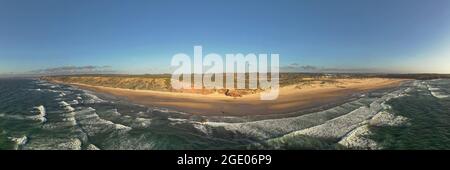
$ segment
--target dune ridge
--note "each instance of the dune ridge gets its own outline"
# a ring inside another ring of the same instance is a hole
[[[287,85],[281,86],[278,99],[274,100],[264,101],[260,100],[258,92],[246,94],[239,97],[231,97],[218,92],[212,93],[171,92],[169,91],[145,90],[119,88],[85,84],[71,81],[67,82],[56,80],[52,82],[69,84],[84,89],[115,96],[135,103],[153,107],[163,107],[192,114],[205,115],[230,116],[264,115],[289,113],[321,106],[333,103],[341,102],[361,95],[370,91],[385,88],[390,88],[399,86],[406,79],[372,78],[337,78],[331,79],[323,78],[321,79],[310,79]]]

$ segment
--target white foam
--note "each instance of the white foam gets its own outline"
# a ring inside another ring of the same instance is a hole
[[[76,121],[75,117],[67,117],[69,118],[64,118],[63,121],[70,122],[71,125],[73,126],[77,125],[77,121]]]
[[[78,100],[73,100],[68,104],[75,105],[79,104]]]
[[[65,109],[70,112],[72,112],[76,110],[74,108],[70,106],[66,106]]]
[[[13,115],[1,113],[0,116],[1,117],[16,119],[21,120],[37,120],[43,123],[45,123],[47,120],[45,116],[46,116],[46,114],[45,107],[41,105],[33,108],[36,109],[39,114],[31,116],[15,115]]]
[[[51,86],[54,84],[51,84],[45,81],[39,81],[39,82],[35,84],[42,86],[48,86],[46,87]]]
[[[98,147],[92,144],[89,144],[86,148],[86,150],[100,150]]]
[[[62,91],[50,89],[45,89],[46,91],[56,93],[64,93]]]
[[[382,102],[381,105],[382,106],[384,110],[388,110],[392,108],[390,105],[386,104],[386,102]]]
[[[152,120],[153,119],[140,118],[136,118],[135,120],[135,124],[137,124],[132,126],[135,127],[144,127],[144,128],[149,126],[151,124]]]
[[[75,110],[71,105],[64,101],[62,101],[58,103],[62,106],[63,106],[66,111],[71,112],[75,111]]]
[[[167,109],[169,108],[164,108],[154,107],[152,108],[148,108],[147,112],[151,112],[156,111],[163,113],[175,113],[183,115],[191,115],[189,114],[184,112],[172,110]]]
[[[82,128],[87,135],[92,136],[97,134],[98,133],[104,132],[112,129],[113,130],[120,130],[117,132],[126,132],[132,129],[133,128],[117,123],[115,123],[111,121],[103,119],[97,114],[93,108],[89,107],[89,108],[81,110],[76,112],[75,117],[78,123]]]
[[[114,123],[110,121],[108,121],[115,125],[116,130],[117,129],[124,130],[130,130],[133,128],[120,124]]]
[[[398,126],[406,123],[409,120],[405,117],[401,116],[397,116],[386,111],[381,111],[375,115],[369,122],[370,125],[375,126]]]
[[[155,108],[157,107],[153,108],[150,110],[155,111],[156,111],[164,113],[168,113],[170,111],[166,108]]]
[[[68,138],[48,137],[44,137],[40,138],[33,138],[33,140],[28,143],[24,148],[25,149],[38,150],[81,150],[82,141],[80,139],[72,137]]]
[[[431,95],[435,97],[440,99],[447,98],[450,96],[442,92],[440,88],[437,88],[432,86],[428,84],[426,86],[429,91],[430,91]]]
[[[364,104],[357,101],[348,103],[322,111],[294,117],[275,119],[269,119],[250,122],[237,123],[215,122],[204,122],[203,124],[207,125],[207,127],[223,127],[226,131],[236,132],[239,134],[245,134],[245,136],[262,139],[266,139],[271,138],[289,133],[295,131],[300,130],[317,125],[325,123],[328,120],[347,113],[351,111],[355,107],[361,106]]]
[[[44,106],[43,105],[39,105],[41,106],[33,107],[39,111],[39,114],[34,116],[30,116],[31,120],[32,119],[40,120],[43,123],[45,123],[47,120],[45,116],[46,116],[46,110]]]
[[[58,95],[61,97],[62,97],[66,95],[64,92],[62,92]]]
[[[121,116],[121,113],[117,111],[119,110],[115,109],[112,109],[112,112],[114,116]]]
[[[405,117],[401,116],[396,116],[386,111],[380,111],[368,121],[361,122],[362,125],[358,127],[351,131],[341,139],[338,143],[348,148],[357,149],[383,149],[376,142],[368,137],[372,133],[369,128],[369,126],[397,126],[405,124],[409,120]]]
[[[439,88],[429,87],[428,90],[433,91],[439,91],[441,89]]]
[[[207,128],[204,124],[195,123],[194,125],[193,123],[194,128],[198,129],[199,131],[207,135],[211,133],[211,130]]]
[[[294,132],[293,136],[294,135],[306,135],[314,137],[329,138],[340,138],[355,128],[361,126],[361,122],[368,119],[375,114],[373,109],[369,107],[362,107],[347,114],[328,121],[326,123],[316,126],[302,130]]]
[[[359,127],[355,129],[349,133],[341,140],[338,143],[348,148],[357,149],[371,149],[369,150],[381,149],[381,147],[373,140],[366,137],[371,134],[372,134],[367,124],[364,125]]]
[[[80,139],[76,138],[73,138],[71,139],[67,142],[58,144],[58,147],[61,148],[71,150],[81,150],[81,147],[82,143]]]
[[[62,106],[70,106],[70,104],[66,103],[68,102],[62,101],[58,103]]]
[[[89,99],[83,101],[86,103],[102,103],[106,101],[104,100],[99,98],[98,96],[91,94],[87,91],[85,91],[84,95],[88,97]]]
[[[430,91],[430,92],[432,95],[433,96],[440,99],[447,98],[450,96],[448,95],[446,95],[440,92]]]
[[[10,140],[14,142],[19,146],[25,145],[27,143],[28,139],[28,137],[24,135],[24,136],[17,138],[13,137],[9,137]]]
[[[77,97],[75,98],[78,100],[82,100],[81,94],[76,94]]]
[[[296,131],[283,136],[284,137],[288,137],[300,135],[305,135],[313,137],[341,139],[347,134],[357,128],[366,124],[367,124],[368,120],[375,116],[378,113],[389,107],[385,103],[391,99],[401,97],[406,95],[405,89],[401,89],[385,95],[375,100],[368,106],[364,106],[357,109],[349,113],[335,118],[327,121],[325,123],[315,126],[301,130]]]
[[[173,122],[183,122],[196,123],[196,122],[188,120],[188,119],[174,118],[169,118],[167,119]]]
[[[1,113],[0,116],[0,117],[9,118],[21,120],[28,119],[27,117],[20,115],[13,115]]]

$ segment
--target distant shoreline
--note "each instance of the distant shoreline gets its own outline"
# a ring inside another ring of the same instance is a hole
[[[304,110],[331,104],[350,99],[358,95],[372,91],[387,88],[398,87],[406,79],[369,78],[359,79],[342,79],[336,80],[341,84],[338,86],[333,85],[323,86],[308,86],[303,88],[296,85],[285,86],[280,88],[280,95],[277,100],[269,101],[265,101],[259,100],[259,94],[250,94],[235,98],[221,94],[216,93],[212,94],[205,94],[170,92],[147,90],[136,90],[89,85],[80,83],[68,83],[57,81],[52,82],[67,84],[98,93],[110,95],[138,104],[153,107],[163,107],[196,115],[219,116],[245,116],[266,115],[285,114]]]

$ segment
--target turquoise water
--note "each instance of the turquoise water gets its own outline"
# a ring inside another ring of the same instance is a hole
[[[365,119],[354,121],[339,129],[344,130],[341,135],[322,136],[304,135],[302,130],[319,127],[352,114],[363,115],[367,114],[364,107],[374,112],[366,115],[368,120],[381,109],[377,107],[386,95],[400,96],[386,102],[392,107],[389,111],[396,115],[400,115],[409,119],[405,125],[395,126],[370,127],[372,134],[370,138],[374,140],[385,149],[448,149],[450,136],[449,94],[450,80],[440,80],[409,83],[396,89],[382,90],[365,94],[355,94],[355,99],[347,103],[337,106],[306,114],[302,112],[290,113],[288,117],[281,117],[269,119],[262,117],[242,117],[198,116],[162,108],[148,107],[126,102],[110,96],[106,96],[64,85],[54,84],[34,79],[0,79],[0,149],[144,149],[349,149],[337,143]],[[399,95],[394,91],[408,89],[407,95]],[[324,132],[331,129],[323,128]]]

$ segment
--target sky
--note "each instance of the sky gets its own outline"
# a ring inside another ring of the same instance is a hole
[[[446,0],[272,0],[177,0],[130,0],[0,0],[0,74],[20,73],[62,68],[105,68],[122,73],[136,74],[169,72],[171,57],[179,52],[193,55],[193,46],[202,45],[204,54],[217,53],[223,55],[230,53],[279,53],[282,67],[296,69],[313,68],[319,70],[352,70],[358,72],[429,73],[450,73],[450,1]]]

